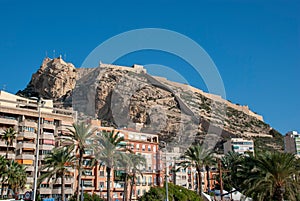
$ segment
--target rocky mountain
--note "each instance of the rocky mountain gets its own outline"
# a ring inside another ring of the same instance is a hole
[[[79,118],[96,118],[102,120],[104,125],[112,125],[119,128],[124,127],[132,128],[146,132],[152,132],[159,133],[161,139],[166,141],[170,144],[185,146],[198,141],[205,141],[217,151],[222,152],[222,142],[231,137],[253,138],[258,148],[273,150],[273,149],[282,150],[283,142],[281,134],[276,131],[263,121],[263,117],[253,112],[246,106],[242,106],[223,99],[219,96],[207,93],[193,87],[184,84],[172,82],[162,77],[154,77],[148,74],[143,66],[137,65],[129,67],[106,64],[101,64],[94,68],[76,68],[71,63],[67,63],[60,58],[51,59],[46,58],[25,89],[17,93],[24,96],[40,96],[45,98],[52,99],[56,102],[57,107],[72,107],[79,112]]]

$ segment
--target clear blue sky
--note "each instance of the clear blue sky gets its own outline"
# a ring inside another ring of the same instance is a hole
[[[53,55],[52,51],[56,49],[56,55],[66,53],[68,62],[72,62],[75,66],[79,66],[90,52],[103,41],[117,34],[130,30],[140,28],[160,28],[169,29],[184,34],[197,42],[205,49],[216,64],[223,79],[225,86],[227,98],[233,102],[247,105],[256,112],[264,116],[266,122],[279,131],[285,133],[290,130],[300,130],[300,78],[300,1],[255,0],[209,1],[149,1],[87,1],[83,4],[72,1],[50,1],[44,2],[4,0],[0,0],[0,20],[1,24],[0,39],[0,64],[1,68],[0,81],[1,90],[5,84],[6,90],[14,93],[26,86],[31,76],[38,68],[47,50],[49,57]],[[118,62],[124,65],[155,63],[171,66],[175,68],[184,68],[185,63],[172,56],[153,51],[139,52],[121,58]],[[191,79],[188,83],[206,90],[201,81]],[[186,78],[191,76],[185,73]]]

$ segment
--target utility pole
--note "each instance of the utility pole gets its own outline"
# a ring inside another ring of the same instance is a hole
[[[164,201],[169,201],[168,196],[168,174],[167,159],[167,143],[163,141],[159,141],[165,145],[165,179],[166,185],[165,183],[166,193],[166,200]]]
[[[221,196],[220,194],[221,198],[221,201],[224,201],[223,194],[223,184],[222,173],[221,160],[218,160],[218,167],[219,171],[220,183],[220,192]]]
[[[39,154],[39,139],[41,132],[41,106],[42,108],[45,103],[41,98],[35,98],[37,99],[38,115],[38,128],[36,142],[36,150],[35,161],[34,176],[33,193],[33,201],[35,201],[37,198],[37,188],[38,172]]]

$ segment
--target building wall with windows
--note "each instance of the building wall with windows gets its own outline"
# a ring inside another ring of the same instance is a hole
[[[232,151],[232,152],[236,152],[242,154],[254,154],[254,144],[253,140],[249,140],[241,138],[232,138],[223,144],[224,148],[224,154],[225,154]]]
[[[8,158],[13,159],[19,163],[26,166],[27,180],[24,190],[18,193],[22,194],[27,191],[31,191],[33,187],[34,166],[36,149],[36,144],[39,143],[39,167],[43,164],[43,160],[46,154],[50,153],[57,143],[59,138],[64,137],[63,132],[68,132],[66,128],[71,126],[74,121],[75,113],[71,110],[65,110],[53,108],[53,102],[50,100],[46,100],[45,103],[41,109],[41,121],[39,141],[37,143],[38,123],[38,108],[37,101],[21,97],[0,90],[0,135],[8,128],[11,127],[15,129],[17,133],[15,142],[9,147]],[[61,181],[50,180],[50,182],[44,181],[40,187],[40,193],[42,197],[52,196],[60,193],[60,189]],[[65,187],[67,195],[72,195],[73,193],[74,178],[67,179]],[[0,155],[6,155],[6,143],[0,140]],[[42,174],[46,171],[42,171],[38,174]]]
[[[299,158],[300,156],[300,134],[296,131],[291,131],[287,133],[284,138],[284,142],[285,152],[296,154]]]

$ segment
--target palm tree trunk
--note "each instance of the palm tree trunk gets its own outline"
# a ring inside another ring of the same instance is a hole
[[[107,166],[106,168],[107,176],[107,201],[111,201],[110,192],[110,180],[111,172],[111,168]]]
[[[7,144],[6,151],[6,159],[8,159],[8,153],[9,147],[9,143],[7,141],[6,146]]]
[[[132,180],[131,181],[130,190],[129,201],[132,201],[133,185],[134,187],[135,182],[135,178],[136,174],[134,169],[133,171]]]
[[[201,169],[199,168],[197,168],[197,187],[198,187],[197,191],[200,196],[202,195],[202,180]]]
[[[125,173],[124,189],[123,200],[123,201],[127,201],[128,199],[128,173]]]
[[[1,198],[3,198],[4,190],[4,182],[2,180],[1,191]]]
[[[284,200],[283,197],[283,193],[284,195],[283,190],[281,186],[276,186],[276,187],[273,198],[274,201],[283,201]]]
[[[63,175],[61,178],[61,191],[62,201],[65,201],[65,188],[64,190],[65,184],[65,180]]]
[[[208,170],[210,170],[208,165],[206,165],[206,168],[205,166],[207,173],[206,177],[207,183],[207,192],[211,191],[210,190],[210,171]]]
[[[79,150],[79,155],[78,170],[78,183],[76,192],[77,194],[77,201],[80,201],[80,188],[81,184],[82,168],[83,152],[82,150]]]

